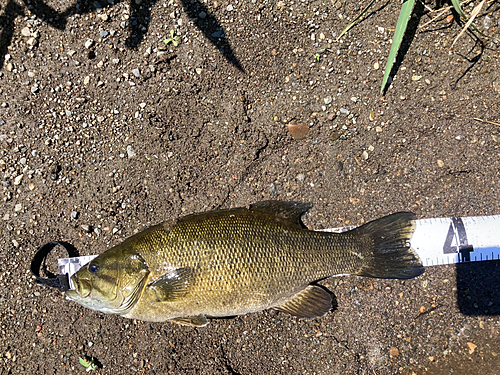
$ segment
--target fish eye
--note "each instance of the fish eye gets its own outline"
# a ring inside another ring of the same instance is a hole
[[[96,264],[91,264],[88,266],[88,270],[92,273],[97,273],[99,270],[99,266]]]

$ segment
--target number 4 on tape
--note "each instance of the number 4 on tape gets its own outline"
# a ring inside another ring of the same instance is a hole
[[[466,235],[465,227],[461,218],[455,218],[454,216],[451,220],[449,228],[443,248],[444,254],[460,253],[459,260],[461,262],[470,262],[470,253],[474,251],[473,246],[468,244],[467,233]]]

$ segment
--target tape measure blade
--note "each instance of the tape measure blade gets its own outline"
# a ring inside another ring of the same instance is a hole
[[[500,247],[500,215],[493,216],[467,217],[462,218],[469,241],[471,243],[477,248]]]
[[[59,274],[68,274],[70,289],[76,289],[70,277],[80,269],[80,268],[88,263],[98,255],[89,255],[87,256],[76,257],[68,258],[64,258],[58,259],[58,264]]]
[[[453,249],[448,253],[444,253],[443,246],[446,242],[450,226],[452,222],[451,218],[439,218],[437,219],[424,219],[416,221],[416,228],[411,240],[411,245],[413,249],[419,256],[424,266],[432,266],[459,263],[459,253]]]

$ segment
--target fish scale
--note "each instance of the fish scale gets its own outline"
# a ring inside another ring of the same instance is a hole
[[[88,306],[101,311],[100,306],[107,303],[106,312],[112,312],[112,301],[127,300],[133,285],[140,285],[141,291],[126,312],[117,308],[124,317],[153,321],[170,320],[181,324],[204,325],[207,317],[221,317],[239,315],[271,308],[277,308],[304,317],[322,316],[331,309],[332,298],[329,293],[315,286],[314,282],[333,275],[350,274],[378,277],[413,277],[421,272],[421,262],[406,244],[414,230],[414,214],[402,213],[383,218],[351,231],[340,234],[310,231],[300,224],[301,207],[277,202],[264,202],[254,206],[192,215],[152,227],[132,237],[93,260],[99,271],[92,275],[88,267],[77,272],[74,285],[95,285],[94,290],[70,292],[70,297],[85,305],[85,298],[94,300]],[[101,284],[109,281],[112,267],[107,264],[124,262],[129,253],[144,263],[143,267],[129,260],[147,276],[140,278],[138,272],[130,272],[126,266],[116,275],[116,283],[126,285],[119,288],[120,298],[109,298],[96,292],[104,289]]]

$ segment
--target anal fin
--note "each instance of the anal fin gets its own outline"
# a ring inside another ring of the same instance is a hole
[[[286,312],[290,314],[298,317],[312,319],[324,316],[334,307],[334,301],[330,292],[327,291],[321,287],[316,285],[309,285],[308,287],[295,295],[288,301],[285,304],[275,307],[275,309]]]
[[[181,325],[188,326],[201,327],[205,326],[209,324],[209,322],[205,316],[203,315],[197,315],[199,316],[183,317],[171,319],[168,321]]]

